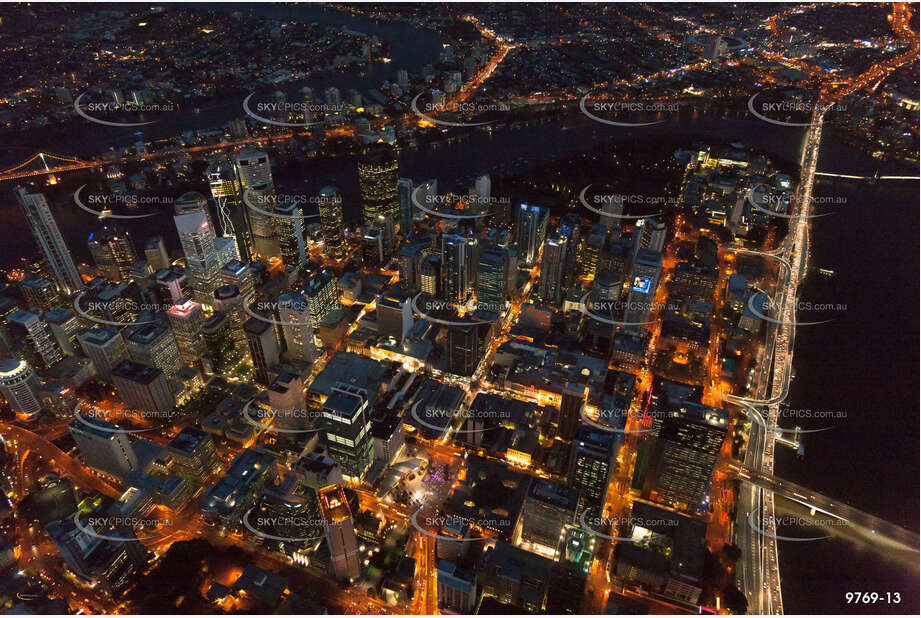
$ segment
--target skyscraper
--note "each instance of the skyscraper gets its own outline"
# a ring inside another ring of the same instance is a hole
[[[563,279],[563,284],[564,288],[569,288],[573,286],[579,274],[579,263],[582,259],[580,252],[580,247],[582,240],[582,234],[581,217],[572,211],[561,216],[559,231],[566,239],[567,248]]]
[[[186,299],[183,303],[177,303],[166,312],[179,352],[180,357],[184,365],[190,367],[200,367],[204,349],[204,342],[201,332],[205,319],[201,304]]]
[[[130,327],[126,339],[126,346],[133,361],[159,368],[169,380],[175,378],[182,366],[182,362],[176,341],[170,329],[158,323],[149,323]]]
[[[424,292],[434,297],[439,296],[441,289],[441,262],[439,257],[434,255],[429,255],[421,262],[419,277],[419,288]]]
[[[702,512],[706,507],[711,479],[718,455],[728,431],[728,414],[726,410],[691,402],[685,402],[668,412],[658,436],[642,492],[651,499],[691,513]]]
[[[367,393],[364,389],[344,383],[337,383],[323,404],[323,433],[324,443],[331,457],[339,462],[343,475],[360,481],[371,465],[373,458],[373,442],[371,432],[371,418]]]
[[[360,558],[358,550],[358,543],[352,517],[344,491],[340,485],[331,485],[317,491],[317,496],[322,514],[326,522],[326,538],[330,555],[330,569],[335,577],[340,580],[353,580],[358,578],[360,574]]]
[[[88,466],[107,474],[121,478],[128,473],[139,469],[139,462],[127,434],[121,431],[117,425],[95,418],[90,422],[75,418],[69,425],[70,431],[79,449],[81,455]]]
[[[83,283],[58,227],[52,215],[50,207],[44,195],[39,192],[30,192],[26,187],[17,187],[15,191],[18,202],[23,209],[31,230],[40,249],[45,257],[60,291],[65,295],[69,295],[82,289]]]
[[[467,240],[464,236],[457,234],[444,234],[442,238],[441,265],[441,289],[444,299],[450,302],[461,304],[465,301],[468,289],[467,246]]]
[[[558,420],[558,435],[565,440],[570,441],[574,439],[581,422],[582,408],[586,402],[588,394],[587,387],[582,384],[567,382],[563,388]]]
[[[399,255],[399,280],[401,285],[409,291],[418,291],[420,283],[420,273],[421,265],[424,255],[418,247],[412,244],[405,243],[400,246]]]
[[[234,157],[234,161],[237,171],[238,176],[242,189],[252,188],[258,185],[267,184],[272,185],[273,181],[269,159],[266,153],[254,150],[248,150],[238,154]]]
[[[43,368],[50,368],[62,360],[64,355],[47,324],[42,320],[40,312],[32,310],[19,310],[12,313],[6,318],[13,339],[23,356],[31,365]]]
[[[248,211],[254,253],[264,257],[277,256],[280,252],[278,245],[273,239],[274,217],[260,213],[256,209],[271,212],[275,209],[275,189],[269,159],[266,153],[253,150],[248,150],[235,155],[234,162],[241,187],[242,199]]]
[[[563,296],[563,277],[567,250],[566,237],[558,233],[554,233],[548,237],[544,245],[542,256],[538,294],[539,298],[546,304],[557,307],[561,304]]]
[[[145,256],[153,272],[156,272],[163,269],[168,269],[170,266],[170,262],[162,236],[153,236],[148,238],[145,244]]]
[[[373,271],[381,268],[384,263],[384,253],[383,230],[378,226],[376,222],[373,222],[364,233],[362,239],[362,265],[364,269]]]
[[[39,396],[39,383],[34,373],[25,360],[9,358],[0,363],[0,394],[20,420],[31,420],[39,414],[41,407]]]
[[[123,361],[129,359],[129,353],[124,340],[120,332],[113,328],[98,327],[86,331],[79,335],[79,340],[82,348],[87,357],[92,361],[98,376],[107,381],[111,380],[111,370]]]
[[[166,417],[175,405],[175,398],[170,388],[166,377],[161,370],[156,367],[127,360],[121,363],[112,370],[112,380],[116,387],[120,398],[127,407],[139,411],[147,417],[161,416]],[[98,422],[94,418],[92,423]]]
[[[216,311],[212,316],[205,321],[202,327],[202,336],[205,348],[202,359],[204,371],[213,374],[221,374],[229,372],[241,360],[245,343],[241,345],[235,340],[230,321],[227,315],[220,311]]]
[[[218,274],[220,267],[218,255],[215,246],[215,234],[206,212],[190,212],[186,214],[177,214],[174,218],[183,251],[185,255],[187,272],[189,274],[196,301],[204,305],[211,306],[215,288],[219,287]]]
[[[302,267],[306,265],[307,259],[306,243],[304,237],[304,222],[302,209],[295,201],[289,201],[277,205],[275,212],[279,215],[274,218],[274,233],[280,249],[282,261],[286,266]]]
[[[286,353],[289,358],[313,362],[317,356],[317,350],[314,339],[314,328],[311,322],[307,300],[300,293],[287,293],[280,296],[278,300],[279,320],[282,324],[282,330],[286,346]]]
[[[603,431],[582,424],[577,431],[575,440],[573,441],[569,472],[569,485],[583,492],[583,497],[598,507],[603,504],[613,469],[613,461],[615,453],[615,433]]]
[[[61,300],[56,284],[46,278],[37,276],[31,276],[21,281],[19,287],[24,301],[27,307],[48,311],[58,305]]]
[[[334,276],[328,270],[323,270],[309,280],[305,288],[302,292],[307,302],[310,313],[310,317],[313,324],[320,324],[327,315],[340,307],[339,298],[339,290]]]
[[[73,311],[67,307],[61,306],[53,309],[45,314],[44,318],[49,327],[54,339],[65,355],[72,355],[76,352],[77,335],[84,328]]]
[[[414,219],[414,206],[412,200],[412,194],[414,189],[412,179],[408,178],[399,178],[398,183],[400,233],[404,238],[410,235],[413,231]]]
[[[242,355],[247,350],[246,337],[242,327],[248,318],[243,306],[244,298],[236,285],[229,284],[221,286],[215,290],[214,306],[216,311],[224,313],[227,317],[229,330],[236,346]]]
[[[398,162],[391,147],[381,145],[373,148],[358,162],[359,186],[363,202],[363,220],[367,226],[377,219],[378,215],[384,215],[396,220],[398,212]]]
[[[280,352],[275,330],[271,323],[252,317],[244,323],[243,327],[253,364],[256,382],[266,386],[270,385],[269,367],[279,362]]]
[[[132,266],[137,259],[135,248],[129,232],[116,226],[106,226],[91,234],[88,240],[88,248],[97,266],[99,274],[111,281],[122,281],[129,280]]]
[[[448,361],[447,368],[450,373],[462,376],[471,376],[477,367],[481,355],[480,351],[478,325],[472,322],[468,325],[452,325],[448,327],[447,346]]]
[[[507,250],[495,248],[483,250],[480,256],[478,277],[476,289],[477,303],[478,307],[493,312],[500,313],[504,308],[509,294],[507,273],[510,266],[511,255]]]
[[[225,156],[219,156],[211,159],[205,173],[212,197],[216,205],[222,235],[234,237],[240,257],[247,262],[251,259],[254,251],[250,218],[250,210],[242,203],[242,190],[240,181],[237,176],[236,169]]]
[[[628,324],[637,324],[646,321],[652,309],[662,268],[662,254],[656,251],[645,249],[640,249],[635,258],[623,321]]]
[[[602,212],[607,214],[600,216],[599,223],[604,226],[608,233],[615,232],[619,234],[620,228],[620,219],[623,214],[624,209],[622,196],[618,195],[606,196],[611,199],[605,199],[601,208]]]
[[[641,249],[645,249],[661,253],[665,243],[667,228],[665,221],[659,215],[637,220],[636,226],[633,233],[633,251],[635,255]]]
[[[337,261],[343,259],[347,253],[347,249],[343,219],[342,199],[336,187],[326,186],[321,189],[319,196],[319,210],[324,246],[324,254],[329,258]]]
[[[536,206],[521,204],[518,211],[517,224],[517,248],[519,263],[527,267],[533,266],[537,261],[545,238],[549,215],[546,209]]]

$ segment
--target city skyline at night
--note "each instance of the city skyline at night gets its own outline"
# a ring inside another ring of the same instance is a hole
[[[83,614],[913,614],[919,612],[918,367],[919,5],[908,3],[127,3],[0,3],[0,221],[0,608],[4,613]]]

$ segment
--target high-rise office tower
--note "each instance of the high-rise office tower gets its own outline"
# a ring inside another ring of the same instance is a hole
[[[517,223],[517,248],[519,263],[527,267],[533,266],[537,261],[545,238],[549,215],[546,209],[536,206],[521,204],[518,210]]]
[[[563,285],[564,289],[571,288],[574,284],[579,275],[579,263],[581,259],[580,252],[582,228],[581,223],[581,217],[572,211],[561,216],[559,231],[566,239],[567,248],[563,279]]]
[[[389,261],[393,254],[396,246],[396,231],[395,233],[396,219],[382,215],[379,215],[374,226],[381,230],[381,237],[384,256],[383,261],[385,265]]]
[[[413,322],[412,298],[397,287],[389,290],[378,299],[377,306],[378,334],[387,337],[393,337],[397,342],[401,341],[412,328]]]
[[[652,310],[662,268],[662,254],[656,251],[641,248],[637,253],[635,258],[623,321],[628,324],[637,324],[646,321]]]
[[[317,356],[317,349],[315,344],[314,329],[310,316],[307,300],[300,293],[289,293],[279,296],[278,300],[279,320],[282,324],[282,331],[286,346],[286,353],[289,358],[313,362]]]
[[[565,440],[570,441],[574,439],[581,422],[582,408],[586,402],[588,395],[587,387],[582,384],[567,382],[563,388],[558,420],[558,435]]]
[[[174,305],[166,312],[179,352],[183,365],[190,367],[200,367],[204,349],[204,342],[201,332],[205,319],[204,313],[200,304],[190,300],[185,301]]]
[[[277,243],[273,239],[273,216],[258,213],[257,209],[273,213],[275,204],[275,192],[269,159],[266,153],[253,150],[249,150],[235,155],[234,161],[241,188],[241,196],[247,209],[250,222],[254,253],[268,258],[279,254]]]
[[[399,254],[399,280],[401,285],[408,291],[414,292],[419,290],[420,282],[420,270],[424,254],[416,245],[403,243],[400,247]]]
[[[200,193],[193,191],[189,191],[179,196],[174,203],[174,215],[181,215],[197,213],[201,213],[207,215],[210,224],[210,216],[207,198]]]
[[[468,325],[452,325],[448,327],[447,343],[448,365],[448,372],[461,376],[472,376],[479,362],[480,356],[480,347],[478,327],[476,323],[472,322]]]
[[[220,468],[220,457],[215,447],[214,440],[210,434],[192,424],[185,427],[175,436],[171,439],[166,448],[167,452],[172,456],[177,474],[183,478],[200,483]]]
[[[489,204],[491,196],[491,180],[489,175],[481,175],[476,178],[474,186],[474,190],[480,204],[480,207],[485,209],[488,204]]]
[[[19,310],[10,314],[6,319],[15,345],[27,361],[34,366],[44,368],[50,368],[62,360],[64,355],[47,324],[43,321],[39,312],[32,310]]]
[[[597,507],[603,504],[614,467],[615,443],[615,433],[603,431],[581,424],[576,434],[570,459],[569,478],[569,485],[581,491],[585,499]]]
[[[88,246],[91,255],[97,266],[99,275],[111,281],[121,281],[130,280],[131,269],[137,257],[134,245],[129,232],[116,226],[107,226],[89,235]]]
[[[111,371],[120,363],[129,358],[129,353],[125,342],[120,332],[114,328],[98,327],[85,331],[79,335],[80,344],[87,357],[92,361],[98,375],[102,380],[111,381]]]
[[[618,195],[608,196],[603,203],[600,210],[606,214],[601,215],[599,221],[600,225],[604,226],[608,233],[620,233],[620,221],[624,211],[623,198]]]
[[[398,184],[400,233],[405,238],[412,234],[414,222],[414,212],[415,208],[412,201],[414,187],[412,179],[408,178],[398,178]]]
[[[276,257],[280,257],[280,246],[275,235],[275,228],[278,218],[274,216],[277,205],[277,197],[274,186],[270,184],[262,184],[244,188],[243,200],[249,211],[255,256],[267,260]]]
[[[557,307],[562,303],[563,293],[563,276],[567,251],[566,237],[558,233],[549,235],[544,245],[541,262],[540,279],[538,287],[538,295],[542,302]]]
[[[94,418],[90,422],[75,418],[69,425],[69,429],[82,457],[88,466],[107,474],[122,478],[128,473],[139,469],[139,462],[127,434],[119,430],[118,425]]]
[[[436,297],[440,296],[441,286],[441,262],[439,257],[434,255],[428,255],[422,262],[420,267],[419,282],[420,289],[427,294]]]
[[[15,191],[18,202],[23,209],[31,230],[40,249],[50,267],[59,289],[63,294],[68,295],[78,292],[82,289],[83,283],[59,229],[53,217],[48,201],[42,193],[29,190],[25,187],[17,187]]]
[[[381,268],[384,263],[384,250],[383,231],[375,222],[365,231],[362,237],[362,265],[364,269],[373,271]]]
[[[728,429],[728,414],[726,410],[691,402],[685,402],[668,412],[659,433],[644,484],[643,494],[651,499],[691,513],[704,512],[714,468]]]
[[[27,307],[32,308],[39,309],[43,311],[49,311],[60,303],[61,299],[56,284],[46,278],[37,276],[30,276],[22,281],[19,286],[23,300]]]
[[[480,256],[478,277],[476,289],[477,303],[478,307],[485,310],[500,313],[504,310],[509,293],[507,276],[511,254],[505,249],[491,248],[483,251]]]
[[[153,274],[153,281],[156,287],[159,298],[162,304],[173,304],[185,298],[189,298],[194,294],[189,277],[185,268],[180,265],[173,265],[168,268],[157,271]]]
[[[56,342],[65,355],[74,355],[78,347],[78,335],[83,330],[83,326],[71,308],[61,306],[53,309],[45,314],[44,319],[48,325],[53,336]]]
[[[248,150],[238,154],[234,157],[234,161],[241,187],[245,189],[264,184],[273,184],[270,161],[267,154],[263,152],[252,150]]]
[[[242,327],[248,318],[244,308],[244,298],[236,285],[229,284],[220,286],[215,292],[214,306],[215,310],[224,313],[228,319],[230,331],[236,347],[243,353],[247,350],[246,337]]]
[[[233,369],[242,360],[245,341],[241,345],[235,340],[229,317],[221,311],[217,311],[202,324],[202,336],[205,348],[202,359],[203,367],[205,372],[218,375],[226,373]],[[239,332],[242,334],[242,327]]]
[[[624,278],[622,274],[618,276],[614,271],[608,270],[603,270],[596,273],[595,277],[592,283],[591,297],[593,301],[600,303],[607,301],[616,301],[620,300],[623,290]]]
[[[78,525],[71,517],[48,523],[45,530],[66,562],[68,571],[74,574],[82,583],[104,591],[112,598],[119,598],[131,583],[139,578],[148,564],[148,553],[129,527],[121,527],[94,533],[85,525]]]
[[[635,255],[641,249],[645,249],[661,253],[665,243],[667,228],[665,221],[659,215],[637,220],[633,235],[633,251]]]
[[[126,346],[133,361],[156,367],[161,370],[168,379],[172,379],[177,376],[182,366],[182,362],[176,341],[170,329],[158,323],[148,323],[127,328]]]
[[[269,322],[252,317],[244,323],[243,328],[253,364],[255,377],[257,382],[266,386],[270,385],[269,367],[279,362],[280,350],[275,330]]]
[[[581,271],[580,275],[591,278],[595,276],[597,272],[599,259],[607,238],[606,229],[601,225],[595,225],[590,229],[584,245],[584,250],[582,254]]]
[[[240,259],[240,255],[237,249],[236,240],[230,236],[219,236],[215,238],[215,251],[217,255],[217,264],[225,264],[230,261]]]
[[[220,268],[219,260],[215,245],[215,234],[207,214],[203,212],[190,212],[186,214],[177,214],[174,218],[183,251],[186,257],[186,269],[189,276],[196,301],[204,305],[210,306],[212,302],[214,291],[218,286],[218,272]]]
[[[150,417],[161,416],[165,418],[175,405],[175,398],[170,388],[166,377],[161,370],[156,367],[127,360],[121,363],[112,370],[112,380],[116,387],[120,398],[128,408],[140,411]]]
[[[437,179],[430,179],[415,187],[412,192],[412,200],[414,209],[412,213],[415,220],[420,220],[425,218],[425,213],[419,209],[420,205],[431,210],[436,209],[437,204],[438,184]]]
[[[468,245],[467,240],[464,236],[457,234],[444,234],[442,238],[441,265],[441,289],[444,299],[450,302],[461,304],[466,300],[468,288]]]
[[[164,241],[162,236],[153,236],[148,238],[145,244],[145,256],[149,264],[152,271],[156,272],[163,269],[168,269],[170,265],[169,257],[165,247]]]
[[[274,220],[274,233],[279,245],[282,261],[287,266],[302,267],[306,265],[307,259],[306,243],[304,237],[304,222],[302,209],[295,201],[289,201],[277,205],[275,212],[279,215]]]
[[[371,418],[367,391],[345,383],[337,383],[323,404],[323,437],[329,456],[339,462],[343,475],[360,481],[371,465],[373,458],[373,443],[371,431]]]
[[[358,542],[352,517],[344,491],[340,485],[330,485],[317,491],[317,497],[321,512],[326,522],[326,538],[330,556],[330,570],[336,579],[351,581],[357,579],[360,575],[360,558],[358,548]]]
[[[319,208],[320,220],[324,245],[324,256],[337,261],[343,259],[347,253],[347,249],[343,219],[342,199],[336,187],[328,186],[322,188],[319,194]]]
[[[250,210],[242,203],[242,188],[235,168],[225,156],[221,155],[210,160],[209,165],[205,173],[209,186],[212,198],[216,204],[221,233],[225,236],[232,236],[235,240],[239,254],[244,261],[251,261],[254,250],[250,218]]]
[[[340,90],[337,87],[331,86],[324,90],[324,103],[328,106],[326,107],[335,108],[341,106],[342,99]]]
[[[316,325],[320,324],[327,315],[340,307],[339,298],[339,290],[334,276],[328,270],[323,270],[309,280],[302,293],[307,302],[312,323]]]
[[[233,260],[224,264],[220,271],[220,278],[221,286],[232,285],[236,287],[240,295],[244,300],[255,294],[257,282],[257,276],[253,269],[250,265],[239,260]]]
[[[359,186],[363,202],[363,219],[366,226],[376,220],[379,215],[384,215],[393,219],[397,219],[398,209],[398,195],[397,191],[398,173],[398,162],[393,151],[390,147],[381,145],[373,148],[358,162]]]
[[[39,383],[29,364],[24,360],[9,358],[0,363],[0,394],[20,420],[31,420],[38,416],[41,409],[41,405],[39,397]]]

